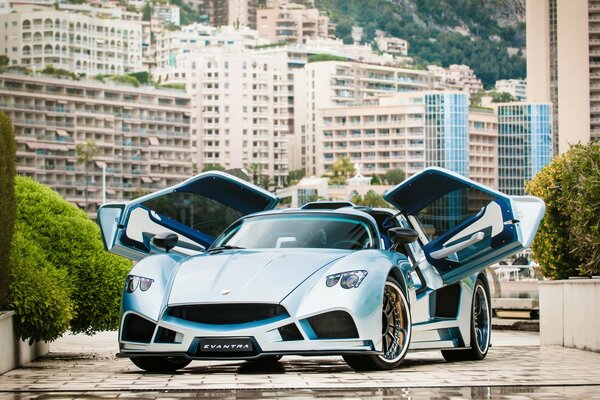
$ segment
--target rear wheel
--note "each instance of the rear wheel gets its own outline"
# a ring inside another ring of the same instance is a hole
[[[410,342],[411,332],[411,321],[410,310],[405,295],[398,282],[393,277],[388,277],[385,284],[382,308],[382,331],[383,355],[347,355],[343,358],[349,366],[356,370],[387,370],[395,368],[401,363],[406,354]]]
[[[163,373],[172,372],[185,367],[192,361],[182,357],[171,357],[149,356],[147,357],[130,357],[131,361],[139,368],[149,372],[159,372]]]
[[[448,361],[481,360],[485,358],[490,347],[491,331],[492,327],[491,320],[491,308],[489,299],[486,288],[482,280],[478,279],[475,286],[471,311],[471,330],[470,334],[471,340],[471,349],[447,350],[442,350],[443,357]]]

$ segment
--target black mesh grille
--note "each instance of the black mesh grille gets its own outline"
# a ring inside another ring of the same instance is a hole
[[[134,314],[128,314],[125,318],[122,333],[122,340],[128,341],[148,343],[151,341],[155,326],[153,322]]]
[[[279,328],[278,329],[283,341],[303,340],[302,334],[300,332],[296,325],[297,324],[292,323],[287,325],[286,325]]]
[[[351,316],[346,311],[334,311],[318,315],[308,318],[308,321],[318,339],[335,339],[358,338],[358,332]]]
[[[209,305],[196,305],[178,306],[170,307],[168,311],[168,315],[188,321],[207,324],[220,325],[238,324],[259,321],[280,316],[289,316],[286,310],[283,306],[276,304],[213,304]]]

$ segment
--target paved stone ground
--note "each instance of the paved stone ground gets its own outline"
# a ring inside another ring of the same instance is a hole
[[[83,335],[69,335],[51,344],[51,354],[43,359],[0,376],[0,400],[13,399],[113,398],[118,397],[165,398],[229,398],[233,399],[264,398],[367,398],[371,399],[406,398],[456,398],[513,399],[600,398],[600,354],[558,347],[540,347],[538,334],[529,332],[494,331],[493,345],[485,361],[446,363],[438,351],[409,353],[402,366],[394,371],[358,373],[348,368],[340,357],[305,358],[301,357],[285,357],[278,363],[268,366],[245,362],[213,362],[197,361],[176,374],[144,374],[127,359],[116,359],[113,354],[117,352],[116,332],[104,333],[91,337]]]

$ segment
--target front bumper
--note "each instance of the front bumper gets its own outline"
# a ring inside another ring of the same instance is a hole
[[[127,340],[126,322],[120,332],[120,350],[119,357],[157,356],[178,357],[201,360],[244,359],[254,359],[270,355],[311,355],[378,354],[372,340],[359,337],[357,330],[352,337],[321,338],[317,335],[310,322],[310,318],[298,319],[290,316],[278,317],[263,321],[231,325],[214,325],[198,323],[168,316],[156,322],[132,311],[124,315],[124,322],[128,317],[144,318],[149,331],[145,342]],[[233,338],[241,338],[252,342],[251,351],[238,351],[234,349],[230,351],[208,352],[199,350],[204,339],[222,339],[226,342]],[[299,335],[290,339],[283,334],[281,328],[290,326],[292,324],[297,327]],[[169,336],[169,342],[165,343],[164,336]],[[164,335],[168,331],[170,335]]]

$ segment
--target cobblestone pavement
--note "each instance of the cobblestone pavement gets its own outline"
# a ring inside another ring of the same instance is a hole
[[[600,354],[559,347],[540,347],[537,334],[528,332],[495,331],[493,345],[485,361],[445,363],[439,351],[417,352],[409,353],[402,366],[394,371],[360,373],[349,369],[340,357],[305,358],[301,357],[285,357],[278,363],[268,365],[246,362],[213,362],[197,361],[176,374],[144,374],[127,359],[116,359],[116,333],[104,333],[91,337],[80,335],[69,335],[51,344],[51,355],[40,360],[0,376],[0,400],[42,398],[46,399],[138,397],[147,398],[228,398],[232,399],[267,398],[360,398],[379,399],[402,398],[476,398],[491,399],[600,398]]]

